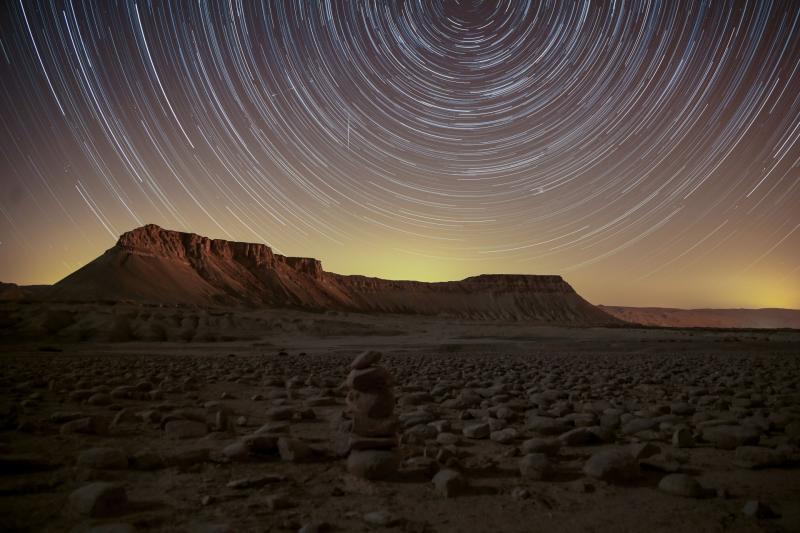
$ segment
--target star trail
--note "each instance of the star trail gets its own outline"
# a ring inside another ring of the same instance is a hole
[[[224,239],[265,242],[283,254],[317,256],[328,270],[401,279],[445,280],[481,273],[560,273],[594,303],[626,305],[800,307],[800,4],[794,1],[655,1],[566,2],[393,0],[45,1],[8,0],[0,10],[0,280],[21,283],[53,283],[113,245],[119,234],[147,222]]]

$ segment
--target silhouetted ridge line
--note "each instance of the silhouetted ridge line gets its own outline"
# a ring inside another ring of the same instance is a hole
[[[321,262],[315,258],[289,257],[274,253],[268,245],[212,239],[194,234],[167,230],[150,224],[122,234],[115,246],[87,265],[55,284],[47,295],[50,299],[80,301],[109,301],[129,300],[151,303],[238,306],[286,307],[318,311],[328,310],[366,312],[405,313],[494,320],[517,320],[586,326],[622,323],[584,300],[558,275],[489,274],[470,277],[460,281],[432,282],[388,280],[356,275],[342,275],[324,271]]]

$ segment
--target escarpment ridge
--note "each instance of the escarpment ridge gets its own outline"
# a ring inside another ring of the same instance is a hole
[[[620,324],[620,321],[586,301],[558,275],[479,275],[458,281],[432,282],[390,280],[356,275],[342,275],[325,271],[320,261],[313,258],[282,256],[264,244],[237,242],[209,238],[190,233],[167,230],[151,224],[124,233],[115,245],[96,259],[57,283],[48,292],[46,298],[61,301],[134,301],[164,304],[187,304],[207,306],[283,307],[317,311],[325,310],[436,315],[468,319],[509,320],[583,326]]]

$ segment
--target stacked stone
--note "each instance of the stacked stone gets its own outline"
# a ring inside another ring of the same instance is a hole
[[[375,351],[366,351],[359,355],[351,364],[351,371],[346,379],[349,390],[346,401],[346,411],[352,419],[349,441],[349,453],[347,467],[349,472],[360,477],[371,480],[384,479],[396,472],[400,461],[397,446],[398,419],[394,414],[395,398],[392,390],[393,382],[392,377],[386,369],[378,365],[382,353]]]

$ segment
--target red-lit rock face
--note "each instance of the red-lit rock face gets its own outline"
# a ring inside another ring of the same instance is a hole
[[[154,225],[148,225],[123,234],[116,245],[100,257],[55,285],[50,294],[50,298],[74,300],[130,300],[172,304],[273,306],[317,310],[337,310],[438,315],[475,319],[496,319],[582,325],[610,324],[619,322],[581,298],[559,275],[480,275],[457,281],[439,282],[399,281],[359,276],[345,276],[324,271],[320,261],[312,258],[287,257],[274,253],[267,245],[211,239],[194,234],[166,230]]]

